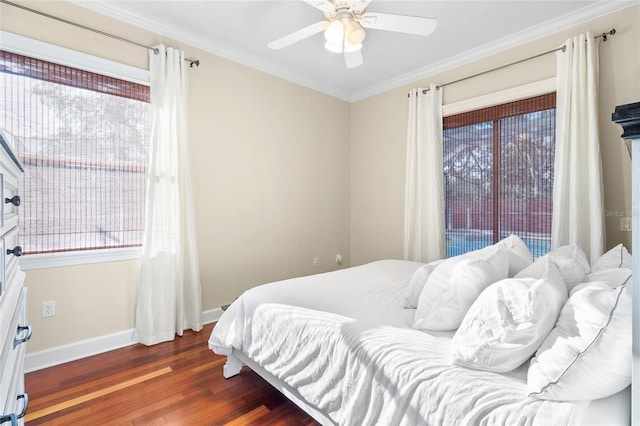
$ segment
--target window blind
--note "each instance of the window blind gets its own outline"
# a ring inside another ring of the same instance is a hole
[[[20,209],[21,241],[26,254],[139,246],[142,240],[150,126],[149,111],[149,87],[0,50],[0,102],[4,113],[0,126],[25,168],[22,202]]]
[[[554,153],[555,145],[555,93],[544,95],[446,117],[443,121],[444,137],[444,162],[446,207],[446,226],[449,256],[456,255],[491,244],[513,233],[520,236],[536,257],[548,251],[550,244]]]

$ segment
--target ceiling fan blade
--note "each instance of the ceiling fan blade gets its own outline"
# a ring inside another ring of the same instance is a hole
[[[363,59],[361,49],[357,49],[357,50],[349,52],[345,51],[344,54],[345,63],[347,68],[355,68],[361,66],[363,63]]]
[[[272,49],[278,50],[288,46],[309,37],[321,32],[325,30],[329,26],[330,22],[328,21],[321,21],[314,24],[310,25],[292,33],[273,41],[268,43],[268,47]]]
[[[335,12],[335,8],[334,4],[326,0],[303,0],[303,1],[312,6],[324,12]]]
[[[367,28],[398,32],[426,36],[432,33],[435,29],[437,25],[437,19],[413,16],[398,15],[370,12],[372,13],[365,13],[359,21],[362,26]]]

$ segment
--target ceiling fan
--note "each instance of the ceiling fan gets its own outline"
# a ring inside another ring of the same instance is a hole
[[[436,29],[437,19],[423,17],[369,12],[364,10],[372,0],[302,0],[323,12],[326,19],[313,24],[273,41],[267,44],[269,48],[278,50],[321,32],[324,32],[326,42],[324,46],[329,51],[343,54],[347,68],[355,68],[362,65],[363,61],[361,52],[362,44],[366,34],[363,28],[391,31],[426,36],[430,34]]]

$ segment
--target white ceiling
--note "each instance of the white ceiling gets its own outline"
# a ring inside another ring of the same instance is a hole
[[[499,51],[637,3],[638,1],[529,0],[513,1],[401,1],[373,0],[366,11],[429,17],[438,19],[438,26],[430,36],[424,37],[378,30],[368,30],[362,53],[365,63],[356,69],[346,69],[342,55],[333,54],[324,49],[321,33],[281,50],[269,50],[267,43],[296,30],[324,19],[322,12],[300,0],[276,1],[159,1],[137,0],[115,1],[73,0],[77,4],[235,61],[348,101],[354,101]],[[610,28],[592,28],[594,32],[605,31]],[[207,61],[201,61],[201,68],[207,68]]]

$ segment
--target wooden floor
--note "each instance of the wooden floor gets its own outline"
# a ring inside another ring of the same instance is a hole
[[[31,373],[26,375],[26,390],[29,396],[29,404],[26,419],[28,425],[235,425],[317,425],[315,421],[247,367],[237,376],[227,380],[222,377],[222,366],[227,358],[213,354],[206,345],[213,325],[208,325],[199,333],[187,332],[173,341],[149,347],[136,345]]]

